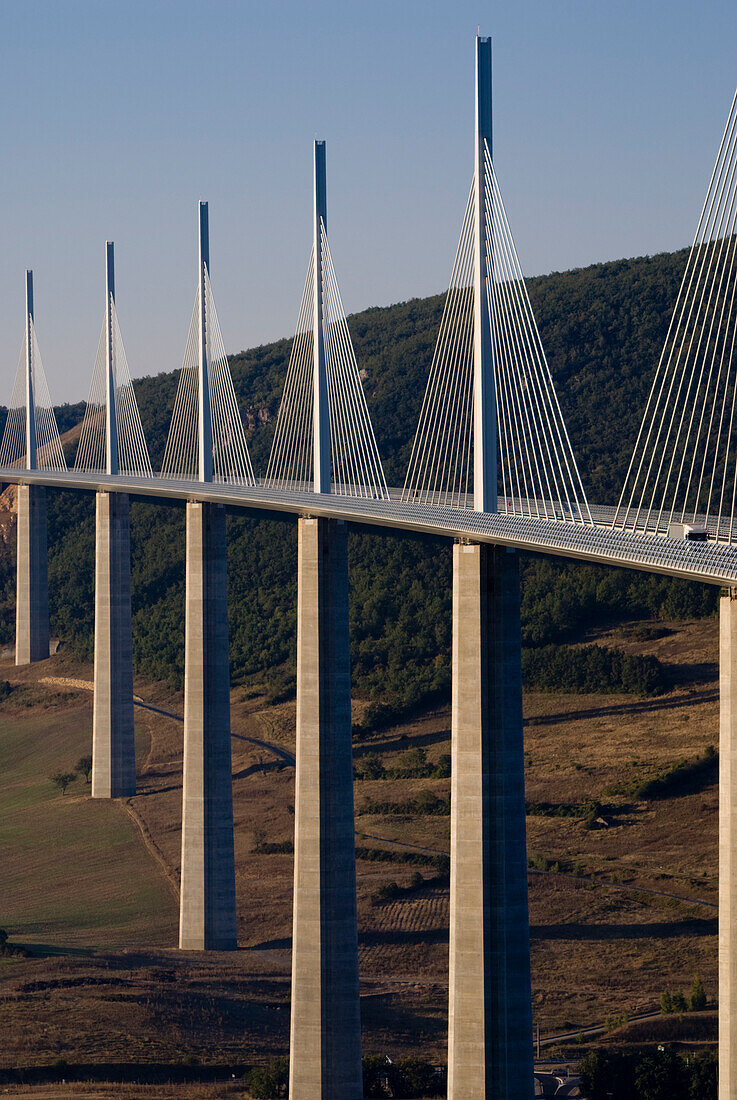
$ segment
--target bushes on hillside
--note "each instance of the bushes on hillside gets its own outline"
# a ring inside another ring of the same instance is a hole
[[[718,769],[718,754],[715,746],[708,746],[704,753],[690,760],[683,758],[663,768],[656,773],[644,777],[637,776],[611,789],[611,793],[624,794],[639,800],[652,800],[690,794],[716,782]]]
[[[522,658],[523,679],[527,687],[543,691],[568,691],[576,693],[617,693],[651,695],[661,693],[665,687],[662,666],[656,657],[625,654],[618,650],[597,645],[588,645],[577,647],[561,647],[550,645],[535,649],[524,650]]]
[[[445,1096],[447,1075],[444,1067],[437,1068],[421,1058],[411,1057],[404,1059],[391,1060],[382,1055],[373,1055],[363,1058],[363,1092],[367,1099],[392,1097],[400,1100]],[[288,1096],[289,1058],[278,1058],[265,1067],[256,1067],[247,1075],[246,1083],[253,1100],[278,1100]]]
[[[587,1053],[581,1061],[580,1071],[584,1093],[591,1100],[717,1100],[717,1059],[714,1051],[705,1051],[687,1062],[671,1048],[659,1049],[643,1054],[633,1054],[602,1050]]]

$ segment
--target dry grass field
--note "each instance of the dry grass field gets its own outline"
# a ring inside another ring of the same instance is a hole
[[[14,689],[0,705],[0,839],[4,856],[0,922],[27,954],[0,959],[0,1068],[67,1062],[171,1062],[193,1057],[211,1064],[245,1064],[285,1052],[288,1044],[292,856],[267,850],[292,839],[294,703],[269,707],[256,689],[233,692],[233,758],[240,949],[236,953],[189,954],[176,951],[182,760],[181,699],[159,685],[136,683],[139,794],[123,803],[93,802],[82,778],[62,796],[48,778],[91,750],[91,671],[60,654],[31,669],[15,669],[8,657],[0,662],[0,679],[9,679]],[[668,667],[670,690],[662,697],[530,695],[525,698],[527,801],[554,807],[599,802],[593,828],[576,816],[528,816],[534,1007],[544,1037],[655,1008],[662,989],[688,988],[698,971],[711,997],[716,991],[717,790],[711,774],[671,798],[637,799],[632,784],[666,770],[681,758],[693,759],[717,741],[716,622],[668,624],[666,633],[643,642],[624,629],[599,638],[634,652],[655,653]],[[426,790],[445,796],[449,779],[383,779],[356,781],[357,845],[394,853],[389,862],[359,859],[358,874],[362,1003],[365,1051],[443,1058],[446,1033],[448,895],[435,867],[405,862],[408,852],[425,859],[448,851],[448,816],[363,812],[365,800],[400,803]],[[422,746],[433,763],[449,750],[449,714],[441,711],[358,743],[356,759],[375,753],[387,769],[396,766],[408,748]],[[69,1095],[107,1096],[105,1091],[15,1090],[7,1094],[48,1100]],[[237,1096],[225,1086],[200,1086],[147,1096]],[[401,896],[378,902],[374,895],[390,881],[405,889]],[[115,1086],[115,1098],[143,1095]]]

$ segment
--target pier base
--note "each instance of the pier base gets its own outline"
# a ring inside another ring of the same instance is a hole
[[[236,927],[230,716],[230,698],[225,511],[222,505],[189,501],[186,513],[186,616],[183,799],[180,920],[179,946],[183,949],[233,949],[237,946]]]
[[[96,496],[95,644],[94,679],[92,798],[108,798],[131,796],[136,792],[133,693],[129,501],[126,494],[98,492]]]
[[[299,521],[297,653],[297,726],[290,1086],[290,1100],[359,1100],[363,1098],[358,967],[348,604],[347,536],[344,523],[334,520],[301,517]]]
[[[49,658],[49,626],[46,493],[44,486],[18,484],[17,490],[17,563],[16,634],[15,665],[25,665]]]
[[[719,1100],[733,1100],[737,1093],[737,590],[725,590],[720,597],[720,650],[719,655],[720,691],[719,806],[719,977],[718,1042],[719,1047],[718,1092]]]
[[[453,644],[450,931],[448,1100],[510,1100],[534,1095],[525,813],[518,555],[503,548],[474,544],[455,544],[453,554]]]

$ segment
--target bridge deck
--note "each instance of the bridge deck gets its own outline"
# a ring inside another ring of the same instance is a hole
[[[597,524],[593,526],[509,515],[480,513],[464,508],[443,507],[439,505],[380,500],[281,489],[121,475],[113,477],[96,473],[0,469],[0,483],[29,483],[77,490],[123,492],[136,496],[219,502],[233,508],[253,509],[338,518],[355,523],[512,546],[522,550],[647,571],[729,587],[737,585],[737,549],[723,544],[669,539],[663,535],[626,532],[608,527],[598,517],[611,511],[605,508],[593,510]]]

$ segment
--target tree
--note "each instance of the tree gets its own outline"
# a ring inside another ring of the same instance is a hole
[[[84,775],[86,783],[89,783],[92,770],[92,765],[93,761],[91,755],[85,755],[79,759],[76,765],[76,770]]]
[[[681,990],[677,990],[672,997],[672,1001],[673,1011],[677,1013],[682,1013],[687,1011],[689,1006],[685,996]]]
[[[609,1051],[598,1050],[588,1052],[581,1061],[580,1072],[585,1095],[592,1100],[632,1100],[635,1095],[634,1078],[636,1061],[633,1055]]]
[[[707,1002],[707,997],[700,976],[697,974],[694,979],[688,999],[688,1003],[690,1010],[695,1011],[703,1010],[706,1006]]]
[[[641,1060],[635,1071],[635,1094],[639,1100],[688,1100],[688,1076],[684,1061],[672,1049],[668,1048],[663,1050],[659,1050]]]
[[[718,1060],[716,1052],[711,1049],[698,1055],[691,1063],[689,1067],[690,1078],[689,1087],[689,1100],[717,1100],[717,1070]]]
[[[251,1070],[247,1080],[248,1089],[254,1100],[278,1100],[287,1095],[289,1076],[289,1058],[283,1057],[275,1060],[266,1067],[258,1067]]]
[[[672,997],[669,991],[665,990],[661,995],[660,1000],[660,1010],[663,1015],[673,1013],[673,1002]]]
[[[58,772],[51,777],[51,780],[60,791],[62,795],[64,795],[68,786],[77,778],[76,773],[72,772]]]
[[[410,1057],[400,1062],[398,1066],[400,1080],[401,1092],[394,1094],[409,1097],[416,1097],[437,1095],[438,1078],[432,1065],[426,1061],[417,1057]]]
[[[374,780],[383,778],[385,775],[385,769],[380,757],[377,753],[369,753],[358,760],[355,770],[358,777],[367,780]]]
[[[0,954],[4,954],[6,947],[8,939],[8,932],[4,929],[0,928]]]

